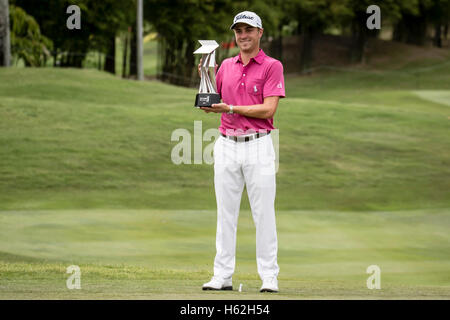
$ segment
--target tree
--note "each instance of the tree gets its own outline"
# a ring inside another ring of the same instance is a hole
[[[9,5],[8,0],[0,0],[0,66],[9,66],[11,58],[10,37],[9,12]]]
[[[115,38],[118,31],[125,29],[128,24],[127,20],[128,12],[133,9],[132,4],[133,0],[124,0],[120,1],[110,0],[46,0],[44,6],[41,1],[29,0],[10,0],[23,8],[29,14],[34,17],[40,26],[42,33],[49,37],[53,41],[54,45],[53,58],[54,56],[54,66],[59,65],[65,67],[77,67],[81,68],[84,60],[89,50],[98,50],[105,53],[106,58],[104,65],[106,70],[110,72],[114,72],[115,60]],[[81,29],[70,30],[66,28],[66,21],[68,17],[66,10],[70,5],[76,5],[80,7],[81,11]]]
[[[40,28],[34,18],[26,13],[22,8],[11,5],[11,45],[13,54],[19,59],[23,60],[26,66],[38,67],[45,65],[47,59],[50,55],[50,51],[52,47],[52,42],[47,38],[41,34]]]
[[[427,24],[427,18],[425,14],[426,8],[432,3],[428,0],[423,1],[421,0],[416,0],[406,1],[399,1],[400,11],[400,17],[395,23],[393,35],[393,40],[401,42],[405,42],[411,44],[421,45],[425,44]]]
[[[40,27],[41,32],[51,39],[54,45],[52,54],[54,58],[54,66],[82,67],[82,63],[89,49],[89,40],[90,34],[96,32],[96,25],[87,18],[85,13],[88,12],[86,4],[89,0],[80,0],[76,1],[66,0],[46,0],[44,6],[41,1],[29,0],[10,0],[23,9],[34,18]],[[71,4],[75,4],[80,7],[82,23],[80,30],[69,30],[66,26],[66,21],[68,17],[66,10]]]
[[[434,29],[434,33],[433,42],[434,46],[442,48],[442,40],[443,34],[442,29],[448,28],[448,25],[450,21],[450,0],[435,0],[430,8],[429,15],[430,21],[433,25]]]
[[[122,77],[125,78],[127,77],[127,69],[128,51],[129,42],[131,31],[131,27],[128,27],[128,31],[125,33],[124,38],[123,52],[122,61]]]
[[[395,22],[393,37],[393,40],[422,46],[426,44],[427,40],[427,35],[429,27],[434,28],[433,44],[438,47],[442,47],[442,38],[446,33],[450,19],[450,0],[403,0],[399,2],[400,12],[400,16]],[[441,32],[443,28],[445,32]]]
[[[351,42],[350,57],[350,61],[354,63],[360,63],[364,62],[365,53],[367,44],[368,38],[372,36],[373,37],[378,34],[378,30],[369,30],[366,25],[368,15],[366,11],[368,7],[373,4],[373,0],[348,0],[348,7],[352,13],[350,22],[351,26]]]
[[[375,29],[372,30],[368,29],[366,23],[369,15],[366,11],[370,5],[377,5],[381,10],[381,22],[389,19],[394,20],[400,16],[400,7],[402,2],[408,2],[410,3],[416,0],[386,0],[382,1],[366,0],[346,0],[346,5],[350,13],[349,19],[344,19],[343,24],[351,24],[351,43],[350,58],[353,63],[363,63],[365,60],[365,53],[369,38],[376,38],[379,34],[379,30]]]
[[[121,30],[126,30],[130,21],[131,12],[135,13],[134,0],[124,0],[120,1],[114,0],[104,0],[100,1],[92,0],[85,0],[88,9],[87,14],[87,19],[93,24],[95,24],[95,32],[91,35],[96,38],[97,48],[105,53],[105,57],[104,70],[111,73],[115,74],[116,39],[116,37]]]
[[[230,22],[233,17],[233,13],[231,1],[193,0],[189,1],[177,0],[169,0],[165,2],[158,0],[149,0],[144,3],[144,18],[153,25],[158,34],[160,51],[162,51],[160,79],[175,84],[189,86],[192,78],[195,73],[195,58],[193,53],[198,45],[197,39],[208,39],[213,38],[219,41],[229,34],[229,24],[223,21]]]
[[[298,22],[297,33],[302,36],[302,40],[300,60],[300,70],[303,72],[307,71],[311,66],[313,49],[313,41],[317,35],[323,32],[329,27],[343,21],[351,16],[351,13],[345,0],[285,0],[283,6],[283,10],[287,16],[287,20],[296,21]]]
[[[137,78],[137,37],[136,24],[136,20],[135,18],[131,21],[133,21],[132,26],[130,29],[130,47],[129,68],[130,68],[129,75],[132,76],[136,76]]]

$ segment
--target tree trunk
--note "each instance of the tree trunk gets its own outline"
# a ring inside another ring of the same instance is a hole
[[[425,45],[426,39],[426,35],[427,23],[426,18],[425,18],[423,13],[420,14],[420,15],[416,17],[414,16],[410,16],[408,20],[407,26],[409,26],[408,31],[406,42],[409,44],[413,44],[421,46]]]
[[[66,67],[67,65],[67,52],[63,52],[61,55],[60,62],[61,60],[60,66],[62,67]]]
[[[400,21],[396,25],[394,29],[393,40],[421,46],[425,45],[426,39],[427,21],[422,10],[418,16],[412,16],[414,15],[404,13]]]
[[[435,32],[434,36],[433,41],[434,46],[441,48],[442,48],[441,31],[441,25],[442,24],[438,23],[435,26]]]
[[[185,53],[186,60],[187,60],[185,64],[185,70],[184,74],[186,81],[185,86],[191,86],[192,84],[193,71],[195,68],[195,56],[191,53],[195,51],[195,40],[191,40],[187,42]]]
[[[130,51],[129,62],[129,67],[130,73],[129,71],[129,76],[137,76],[137,44],[136,46],[137,39],[137,35],[136,28],[132,26],[131,31]]]
[[[57,67],[58,65],[58,48],[55,47],[53,53],[52,52],[53,58],[53,67]]]
[[[184,39],[177,39],[176,57],[174,62],[174,67],[172,73],[177,76],[182,76],[180,77],[174,77],[174,82],[171,82],[177,85],[183,86],[185,81],[184,76],[184,72],[186,65],[185,67],[183,56],[183,49]]]
[[[115,50],[116,46],[115,44],[116,38],[115,40],[115,35],[112,35],[108,40],[108,45],[105,59],[104,70],[113,74],[115,74]]]
[[[169,39],[165,38],[163,40],[163,48],[162,71],[162,80],[166,82],[166,81],[170,82],[171,80],[171,75],[173,71],[172,68],[174,53],[173,39]]]
[[[350,59],[352,63],[364,63],[365,56],[365,52],[368,38],[368,30],[366,26],[366,16],[365,12],[359,12],[355,14],[355,18],[352,23],[352,36],[351,53]]]
[[[81,68],[83,67],[82,65],[84,60],[86,56],[87,55],[83,53],[85,52],[79,52],[74,54],[73,66],[77,68]]]
[[[71,67],[75,67],[76,65],[75,59],[76,57],[75,58],[76,53],[71,51],[70,53],[69,51],[69,61],[68,66]]]
[[[308,71],[311,67],[312,62],[313,42],[314,32],[312,28],[311,27],[307,27],[306,29],[305,27],[302,37],[302,45],[300,59],[300,69],[301,73],[310,72]]]
[[[4,66],[8,67],[11,63],[11,55],[10,36],[9,13],[9,5],[8,0],[0,0],[0,66]]]
[[[278,35],[270,42],[269,47],[270,56],[278,60],[282,60],[282,35],[281,31],[282,27],[281,28],[280,26]]]
[[[122,67],[122,78],[126,78],[127,72],[127,65],[128,45],[128,41],[130,33],[130,28],[128,28],[128,32],[125,35],[124,46],[123,50]]]
[[[101,71],[102,69],[102,60],[101,53],[102,52],[98,51],[98,70]]]
[[[274,58],[278,59],[278,60],[282,61],[283,53],[283,42],[282,31],[283,25],[281,22],[279,25],[278,34],[271,44],[271,52]]]
[[[67,67],[72,67],[73,65],[73,55],[72,51],[69,51],[72,49],[70,49],[67,54],[66,68]]]
[[[405,42],[406,40],[407,29],[405,26],[404,20],[402,18],[400,21],[396,23],[394,27],[392,40],[395,41],[401,42]]]
[[[164,37],[160,35],[158,38],[158,53],[157,72],[157,79],[164,81],[164,68],[165,64],[166,48],[166,42]]]

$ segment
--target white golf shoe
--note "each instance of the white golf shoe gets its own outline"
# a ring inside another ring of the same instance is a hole
[[[205,290],[232,290],[232,278],[224,279],[220,277],[216,276],[213,276],[211,280],[203,285],[202,289]]]
[[[268,277],[263,279],[263,283],[261,287],[260,292],[278,292],[278,282],[276,277]]]

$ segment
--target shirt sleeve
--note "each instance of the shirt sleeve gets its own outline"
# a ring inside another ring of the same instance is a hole
[[[285,98],[285,89],[284,82],[283,67],[280,61],[277,61],[272,64],[269,69],[263,89],[263,97],[265,98],[269,96],[278,96],[281,98]]]

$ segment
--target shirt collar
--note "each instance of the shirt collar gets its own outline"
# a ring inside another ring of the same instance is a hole
[[[250,61],[253,60],[257,63],[260,64],[262,63],[266,55],[262,49],[260,49],[258,53],[255,57],[251,58]],[[241,58],[241,54],[239,52],[239,55],[234,57],[234,63],[239,62],[243,63]]]

